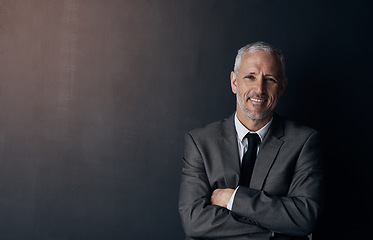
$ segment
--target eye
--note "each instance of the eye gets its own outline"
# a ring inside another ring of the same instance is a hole
[[[253,80],[256,78],[252,75],[248,75],[244,77],[246,79]]]
[[[270,78],[266,78],[266,80],[274,83],[277,83],[277,80],[275,78],[269,77]]]

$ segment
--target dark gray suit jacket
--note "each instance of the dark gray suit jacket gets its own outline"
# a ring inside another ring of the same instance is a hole
[[[260,147],[253,173],[250,188],[244,187],[239,187],[234,200],[232,211],[211,204],[210,199],[212,192],[218,188],[236,188],[239,182],[240,164],[234,120],[234,115],[227,119],[213,123],[203,128],[192,131],[186,134],[179,202],[179,210],[187,239],[237,239],[266,240],[270,238],[272,232],[284,234],[282,239],[305,239],[312,231],[320,212],[323,195],[324,175],[321,150],[320,135],[316,130],[283,119],[275,114],[272,124]]]

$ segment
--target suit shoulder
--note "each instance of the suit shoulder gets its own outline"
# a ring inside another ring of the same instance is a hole
[[[189,131],[189,133],[192,137],[197,138],[207,138],[211,136],[215,136],[219,134],[222,130],[224,125],[230,120],[230,118],[226,118],[226,119],[221,120],[210,123],[203,127],[194,129],[194,130]]]
[[[287,134],[291,136],[308,137],[315,134],[319,134],[319,132],[315,129],[310,127],[291,120],[285,120],[283,121],[284,125],[284,130],[286,135]]]

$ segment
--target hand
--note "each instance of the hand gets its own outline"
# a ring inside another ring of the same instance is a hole
[[[211,202],[213,205],[217,205],[226,208],[229,202],[231,197],[233,194],[235,190],[236,189],[231,189],[228,188],[224,189],[216,189],[212,194],[211,198]]]

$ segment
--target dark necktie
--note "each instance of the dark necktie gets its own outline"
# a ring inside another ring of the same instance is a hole
[[[249,187],[253,170],[255,163],[257,152],[257,146],[260,141],[258,134],[254,133],[249,133],[245,136],[248,140],[248,148],[242,159],[241,171],[240,180],[240,186],[242,186]]]

